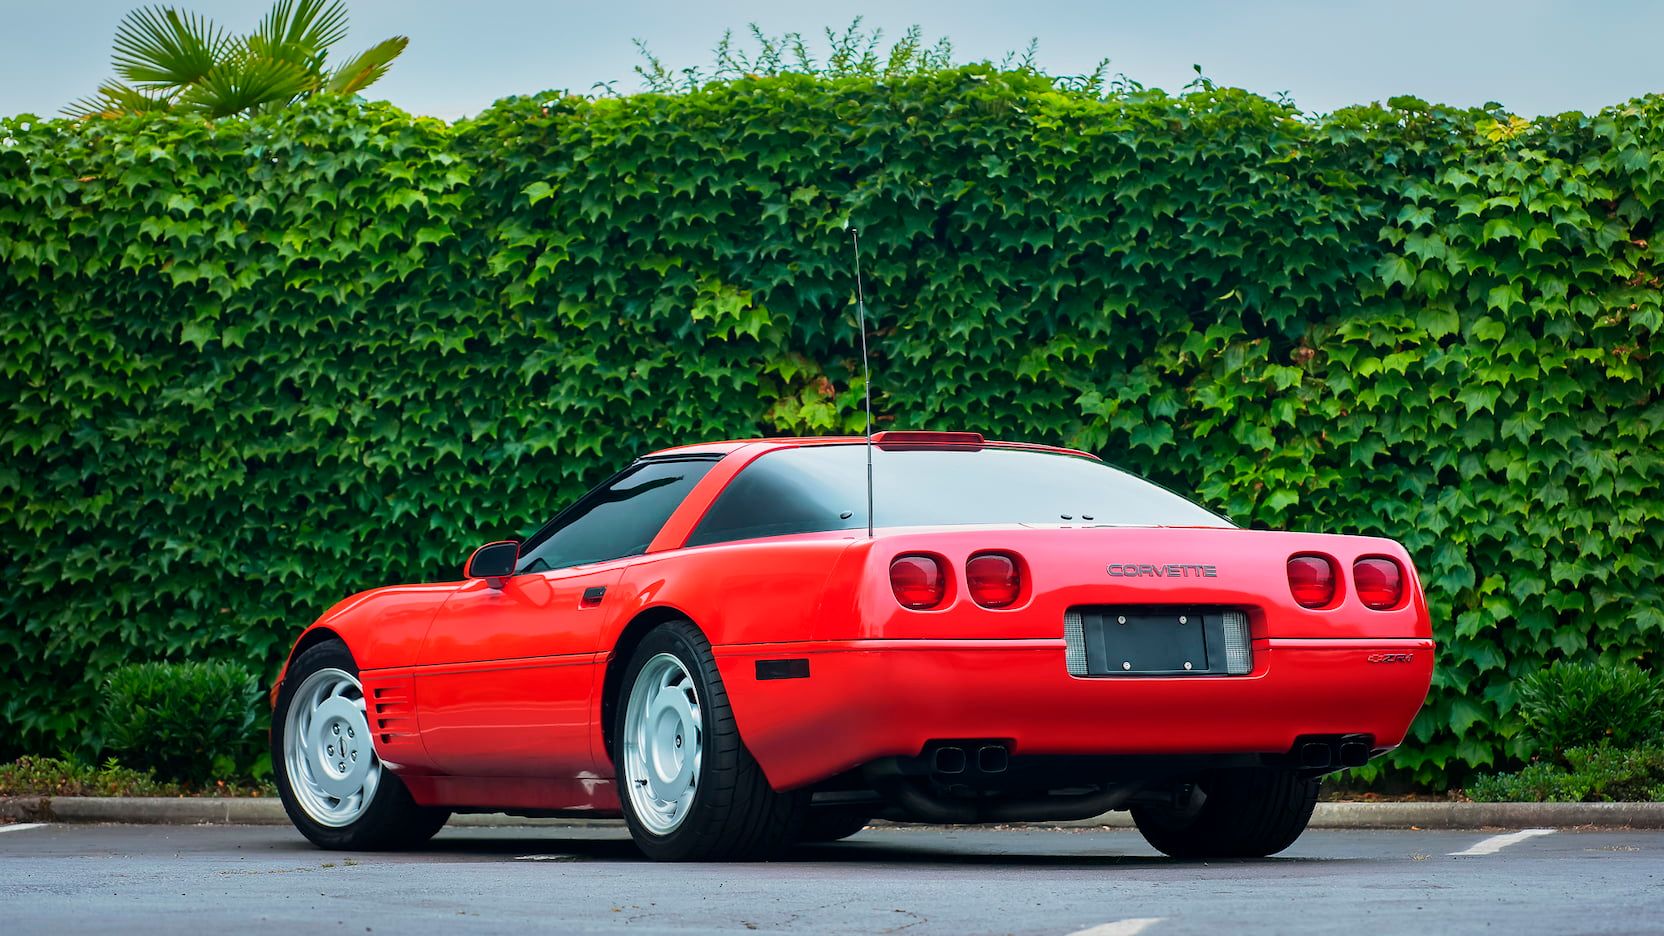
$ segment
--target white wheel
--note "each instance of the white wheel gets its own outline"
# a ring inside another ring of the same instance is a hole
[[[295,801],[311,820],[330,829],[348,826],[360,818],[371,804],[382,779],[382,767],[371,742],[362,688],[355,675],[338,668],[323,668],[308,675],[294,693],[283,727],[284,758]]]
[[[366,703],[352,655],[340,640],[319,641],[295,654],[277,691],[270,742],[274,779],[286,814],[297,829],[317,846],[333,849],[392,849],[418,846],[432,837],[450,817],[448,808],[418,805],[398,775],[378,759],[367,720]]]
[[[776,791],[742,743],[712,649],[702,632],[689,621],[670,621],[657,625],[635,645],[615,690],[615,718],[607,745],[617,771],[618,797],[633,840],[646,856],[660,860],[751,860],[777,857],[794,841],[810,804],[806,790]]]
[[[700,702],[693,678],[681,661],[672,653],[658,653],[642,667],[632,687],[625,707],[621,751],[625,785],[637,818],[646,829],[656,835],[666,835],[678,828],[691,810],[696,796],[703,758],[704,741]]]

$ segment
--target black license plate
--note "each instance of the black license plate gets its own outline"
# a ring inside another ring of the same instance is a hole
[[[1080,609],[1088,675],[1108,676],[1195,675],[1226,672],[1222,615],[1218,609],[1159,607],[1096,607]]]

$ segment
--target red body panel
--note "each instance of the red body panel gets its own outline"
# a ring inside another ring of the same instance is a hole
[[[523,574],[506,580],[501,588],[491,588],[485,580],[472,580],[453,592],[433,620],[414,669],[421,738],[432,765],[446,773],[548,777],[592,770],[589,735],[594,660],[606,619],[617,610],[617,602],[584,603],[586,589],[613,587],[625,569],[618,561],[581,568]]]
[[[1003,738],[1016,754],[1284,753],[1303,734],[1372,734],[1379,748],[1399,744],[1426,695],[1434,662],[1430,620],[1411,559],[1396,542],[1375,538],[1208,528],[1081,526],[960,526],[807,534],[691,548],[682,545],[721,490],[752,460],[785,446],[853,443],[860,438],[715,443],[676,451],[721,456],[674,512],[643,555],[564,570],[514,576],[498,590],[484,581],[382,588],[348,598],[313,624],[345,640],[360,667],[379,753],[422,802],[487,809],[618,811],[601,725],[603,681],[621,632],[642,614],[674,614],[695,622],[711,640],[743,740],[778,789],[812,784],[879,757],[916,754],[933,738]],[[1247,676],[1075,677],[1065,668],[1064,613],[1076,605],[1229,605],[1248,613],[1255,667]],[[971,602],[962,582],[965,561],[990,548],[1017,555],[1025,583],[1014,606],[992,611]],[[907,552],[937,556],[948,570],[948,595],[939,608],[912,612],[896,603],[887,577],[891,559]],[[1349,583],[1352,561],[1365,556],[1390,556],[1407,570],[1405,597],[1397,608],[1375,611],[1359,603]],[[1326,609],[1303,609],[1289,592],[1285,563],[1296,552],[1330,557],[1341,576],[1336,600]],[[809,678],[757,680],[756,660],[808,658]],[[1147,574],[1112,576],[1111,564],[1150,569]],[[585,604],[585,589],[606,587],[600,603]]]
[[[345,638],[360,669],[413,665],[431,623],[440,606],[461,583],[453,583],[389,586],[351,596],[327,611],[308,631],[325,628]]]
[[[1363,638],[1431,637],[1431,625],[1409,555],[1396,542],[1380,538],[1216,528],[1058,527],[954,527],[920,531],[892,530],[873,540],[860,539],[847,553],[841,579],[813,636],[817,639],[902,638],[1061,638],[1064,610],[1074,605],[1113,604],[1137,605],[1182,604],[1230,605],[1248,609],[1256,637]],[[1023,561],[1025,590],[1012,607],[990,610],[973,603],[962,582],[966,560],[974,553],[993,549],[1014,553]],[[892,594],[886,570],[894,556],[920,552],[941,558],[949,571],[948,594],[940,607],[920,612],[899,607]],[[1364,607],[1346,584],[1353,560],[1365,556],[1388,556],[1402,563],[1414,583],[1398,607],[1381,612]],[[1286,561],[1297,553],[1326,555],[1334,561],[1342,582],[1333,605],[1319,609],[1302,608],[1288,591]],[[1106,570],[1111,565],[1209,565],[1216,574],[1113,577]]]
[[[988,738],[1010,740],[1012,754],[1272,753],[1289,751],[1298,735],[1371,733],[1384,748],[1398,745],[1424,699],[1433,668],[1430,639],[1256,641],[1256,672],[1246,677],[1076,678],[1065,672],[1063,639],[1050,640],[976,641],[884,640],[722,647],[718,663],[747,745],[778,789],[803,786],[883,756],[917,754],[933,739]],[[811,675],[807,680],[755,680],[754,661],[784,657],[808,657]],[[1366,660],[1383,652],[1411,655],[1410,663],[1371,665]]]
[[[966,737],[1011,739],[1013,754],[1286,753],[1300,734],[1372,734],[1381,748],[1399,744],[1426,695],[1433,662],[1430,623],[1418,583],[1395,610],[1366,609],[1344,586],[1331,608],[1302,609],[1288,592],[1285,567],[1289,555],[1313,552],[1331,556],[1342,571],[1361,555],[1396,557],[1414,577],[1410,559],[1395,542],[1374,538],[1223,529],[1219,528],[981,528],[892,533],[850,544],[807,643],[760,646],[735,641],[718,648],[718,659],[742,735],[774,785],[784,788],[808,784],[877,757],[918,754],[928,740]],[[1246,610],[1253,638],[1255,668],[1249,676],[1079,678],[1068,675],[1065,663],[1064,612],[1081,605],[1226,605]],[[1025,570],[1025,592],[1013,607],[991,611],[971,601],[958,574],[972,553],[997,548],[1019,555]],[[937,554],[951,572],[947,596],[938,610],[910,611],[896,604],[885,573],[893,556],[910,553]],[[1207,564],[1216,575],[1112,578],[1105,571],[1112,560],[1130,564]],[[756,658],[810,658],[809,680],[759,682],[753,673]],[[1382,653],[1392,653],[1390,664],[1369,662]]]

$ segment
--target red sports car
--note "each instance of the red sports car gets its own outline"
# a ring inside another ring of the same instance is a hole
[[[975,433],[883,432],[872,437],[773,439],[686,446],[643,457],[561,512],[525,542],[488,543],[468,557],[462,582],[384,587],[346,598],[301,635],[273,692],[272,756],[283,804],[299,831],[324,848],[401,847],[425,842],[455,811],[624,818],[640,850],[662,860],[771,857],[797,842],[843,839],[875,818],[941,823],[1077,819],[1126,808],[1152,846],[1174,857],[1265,856],[1288,847],[1306,827],[1324,773],[1361,764],[1401,743],[1429,688],[1434,651],[1425,599],[1405,549],[1384,538],[1248,530],[1080,451],[985,440]]]

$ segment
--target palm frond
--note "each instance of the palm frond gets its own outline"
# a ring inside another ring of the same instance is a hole
[[[317,79],[313,73],[295,62],[257,54],[245,44],[239,44],[237,50],[180,95],[179,104],[212,118],[226,117],[256,110],[267,104],[277,103],[286,104],[316,89]]]
[[[112,63],[117,73],[128,82],[162,88],[172,88],[191,84],[213,68],[226,43],[225,33],[205,17],[160,6],[139,8],[130,12],[119,25],[115,39]]]
[[[405,36],[394,36],[367,49],[345,62],[331,73],[324,87],[328,92],[342,94],[355,94],[374,83],[386,74],[393,60],[405,50],[409,41]]]
[[[61,110],[64,115],[78,119],[97,117],[114,117],[132,114],[168,112],[173,109],[173,101],[170,93],[154,90],[137,89],[117,82],[109,82],[99,87],[97,94],[72,103]]]
[[[118,79],[100,87],[95,94],[64,107],[64,114],[77,117],[186,109],[213,117],[262,114],[317,93],[356,94],[379,80],[408,45],[408,38],[396,35],[365,50],[332,70],[326,66],[330,48],[346,37],[348,18],[345,0],[276,0],[253,33],[243,38],[226,33],[207,18],[162,5],[139,7],[123,18],[117,32],[112,59]]]
[[[278,0],[246,42],[256,53],[272,58],[289,60],[320,71],[328,48],[342,40],[347,33],[347,11],[343,0]]]
[[[78,120],[83,120],[95,117],[111,115],[109,103],[106,99],[98,96],[90,96],[73,101],[60,109],[61,115]]]

